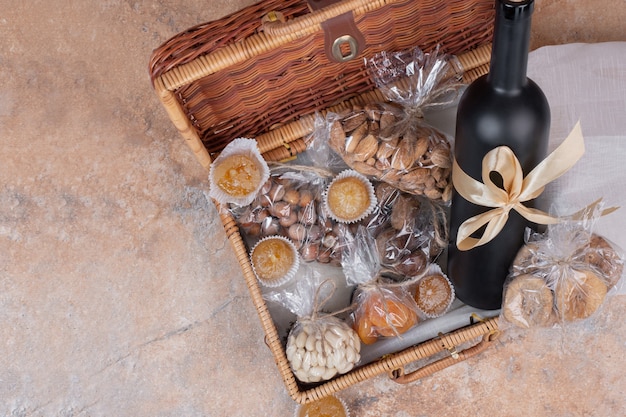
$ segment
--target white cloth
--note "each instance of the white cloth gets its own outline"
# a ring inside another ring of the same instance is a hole
[[[573,168],[548,186],[541,197],[545,208],[552,207],[562,214],[573,212],[602,197],[608,206],[621,206],[619,210],[600,219],[594,226],[594,231],[610,240],[622,250],[626,249],[626,42],[610,42],[594,44],[572,44],[543,47],[530,53],[528,65],[528,76],[540,86],[546,95],[550,105],[552,118],[549,151],[553,151],[564,139],[579,119],[585,140],[585,153]],[[626,293],[623,277],[617,291]]]

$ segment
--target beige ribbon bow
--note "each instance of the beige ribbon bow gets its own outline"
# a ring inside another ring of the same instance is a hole
[[[537,209],[527,207],[522,204],[539,196],[547,184],[559,177],[572,167],[584,154],[584,142],[579,121],[563,143],[558,147],[540,163],[525,177],[519,161],[511,149],[505,146],[497,147],[486,154],[482,162],[482,183],[467,175],[454,160],[452,175],[453,184],[457,192],[468,201],[481,206],[492,207],[493,209],[468,219],[459,228],[456,244],[459,250],[468,250],[487,243],[497,236],[507,222],[509,213],[513,209],[529,221],[540,224],[557,224],[560,219]],[[500,188],[492,182],[489,174],[494,170],[502,176],[504,189]],[[486,224],[486,228],[479,240],[469,236]]]

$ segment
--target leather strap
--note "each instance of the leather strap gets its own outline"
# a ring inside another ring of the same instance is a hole
[[[361,52],[365,49],[366,43],[365,38],[355,24],[352,11],[351,11],[326,20],[321,25],[325,34],[325,52],[329,60],[336,62],[346,62],[358,57]]]
[[[315,11],[339,2],[341,0],[307,0],[308,6],[311,11]]]

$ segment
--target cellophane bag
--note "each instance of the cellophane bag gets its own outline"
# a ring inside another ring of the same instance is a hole
[[[231,207],[231,211],[248,247],[252,247],[258,240],[268,236],[280,235],[290,239],[298,250],[302,261],[307,262],[315,261],[340,266],[341,262],[340,242],[343,228],[328,216],[322,203],[324,191],[333,176],[331,172],[315,167],[277,164],[271,164],[270,169],[270,177],[251,204],[243,207],[235,206]]]
[[[361,345],[358,335],[347,323],[336,316],[337,312],[327,314],[322,311],[325,303],[332,297],[336,284],[331,280],[324,280],[310,267],[304,266],[300,272],[300,278],[294,285],[279,291],[264,294],[264,299],[280,304],[297,316],[297,320],[289,332],[285,350],[288,361],[295,376],[303,383],[312,383],[329,380],[335,376],[349,372],[360,359],[360,351]]]
[[[595,209],[580,220],[564,219],[559,223],[548,226],[545,233],[538,233],[527,230],[525,243],[516,256],[504,286],[502,316],[504,323],[522,328],[543,327],[583,320],[593,315],[603,304],[606,298],[618,284],[623,273],[624,263],[623,251],[603,236],[594,233],[593,227],[600,215],[600,209]]]
[[[408,193],[425,196],[434,200],[448,202],[451,197],[452,186],[450,177],[452,164],[451,137],[428,124],[423,114],[431,109],[452,105],[460,88],[460,74],[453,69],[457,67],[455,57],[440,53],[438,48],[429,54],[417,48],[405,52],[385,52],[378,54],[367,62],[373,80],[384,96],[386,103],[373,103],[363,106],[355,105],[336,116],[328,117],[328,141],[330,148],[340,155],[348,166],[363,174],[386,182]]]
[[[380,256],[377,251],[374,239],[365,226],[360,226],[357,231],[352,242],[348,242],[342,253],[342,265],[347,284],[357,286],[353,298],[354,310],[351,316],[353,325],[362,343],[371,344],[377,341],[379,337],[392,337],[401,335],[418,323],[418,312],[416,302],[403,283],[385,282],[381,275]]]
[[[378,202],[378,206],[363,224],[375,240],[376,247],[380,258],[380,263],[385,275],[392,274],[402,279],[415,277],[423,273],[441,254],[447,245],[447,217],[443,206],[422,196],[417,196],[403,192],[384,182],[378,182],[375,186],[375,191]]]

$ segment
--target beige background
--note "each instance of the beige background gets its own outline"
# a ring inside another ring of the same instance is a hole
[[[154,0],[22,1],[0,0],[0,295],[0,416],[291,416],[295,408],[280,381],[238,267],[215,212],[207,200],[206,174],[180,139],[152,91],[146,69],[151,50],[187,27],[221,16],[251,3],[247,1]],[[341,393],[356,416],[614,416],[626,414],[624,356],[626,297],[611,298],[597,319],[573,327],[567,335],[546,329],[503,339],[490,353],[405,387],[379,377]],[[625,40],[626,0],[588,2],[581,0],[538,0],[533,45],[585,41]]]

